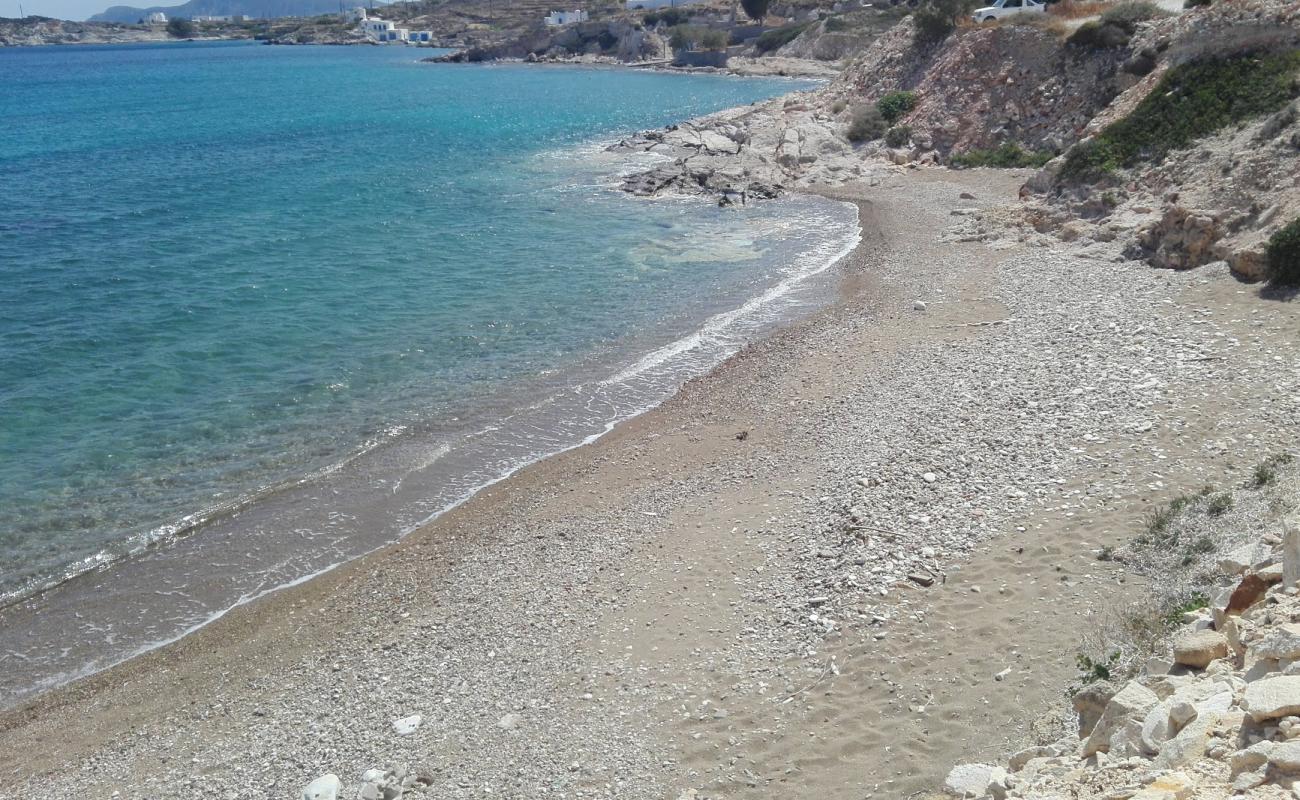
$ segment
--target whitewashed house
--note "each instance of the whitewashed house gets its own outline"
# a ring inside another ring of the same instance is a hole
[[[147,25],[165,25],[167,22],[167,18],[165,14],[161,12],[154,12],[144,16],[140,21],[140,24]]]
[[[394,22],[377,18],[368,18],[361,22],[362,30],[368,38],[374,41],[385,43],[402,42],[407,42],[409,37],[409,30],[405,28],[397,28]]]
[[[406,40],[410,43],[431,43],[433,39],[431,31],[424,30],[426,31],[410,31]]]
[[[588,21],[589,15],[587,11],[579,9],[569,11],[552,11],[550,15],[544,17],[545,24],[549,26],[560,26]]]

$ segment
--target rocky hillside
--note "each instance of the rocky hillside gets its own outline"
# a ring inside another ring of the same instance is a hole
[[[1227,797],[1290,798],[1300,786],[1300,623],[1300,517],[1293,516],[1300,487],[1292,470],[1279,481],[1279,472],[1291,458],[1284,456],[1258,466],[1250,489],[1182,498],[1156,512],[1128,554],[1152,569],[1163,604],[1144,610],[1147,620],[1128,619],[1128,630],[1161,631],[1170,619],[1181,623],[1165,645],[1143,662],[1126,669],[1120,658],[1135,655],[1120,644],[1111,656],[1081,657],[1084,685],[1071,699],[1078,728],[1055,742],[1028,747],[1004,765],[970,764],[954,767],[943,787],[949,796],[989,798],[1178,800]],[[1126,681],[1118,673],[1138,672]]]
[[[1064,156],[1052,162],[1028,184],[1041,222],[1066,231],[1070,237],[1120,237],[1129,243],[1129,254],[1161,267],[1188,268],[1223,260],[1243,278],[1266,278],[1266,244],[1273,232],[1300,216],[1300,188],[1293,178],[1300,173],[1300,131],[1296,98],[1300,91],[1300,5],[1262,0],[1246,0],[1215,5],[1144,26],[1127,50],[1147,60],[1146,71],[1085,129],[1083,141]]]
[[[1070,24],[1050,14],[1032,23],[961,27],[936,41],[921,34],[911,16],[879,36],[828,87],[793,99],[726,113],[631,139],[620,147],[659,153],[672,160],[628,181],[629,190],[646,195],[668,190],[722,193],[778,191],[859,176],[879,165],[1046,166],[1026,184],[1019,223],[1032,236],[1047,234],[1068,240],[1123,241],[1128,256],[1160,267],[1187,268],[1224,260],[1238,276],[1254,280],[1268,277],[1268,244],[1283,227],[1300,217],[1300,104],[1300,4],[1278,0],[1231,0],[1172,14],[1142,3],[1117,3],[1092,22]]]
[[[618,18],[604,21],[591,21],[550,30],[539,23],[520,35],[496,43],[465,47],[450,55],[430,60],[452,62],[476,62],[503,59],[522,59],[532,61],[559,61],[585,57],[594,57],[624,62],[635,62],[668,57],[667,42],[654,31],[626,19]]]

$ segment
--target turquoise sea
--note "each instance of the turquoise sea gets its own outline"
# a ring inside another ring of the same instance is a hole
[[[636,200],[617,191],[619,174],[646,164],[603,152],[619,136],[804,87],[798,82],[601,69],[421,64],[414,49],[190,44],[15,49],[0,53],[0,706],[166,641],[242,602],[375,548],[531,460],[584,442],[653,404],[809,299],[815,276],[856,241],[856,214],[845,205],[803,196],[724,210],[700,199]]]

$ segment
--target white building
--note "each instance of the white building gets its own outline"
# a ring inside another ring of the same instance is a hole
[[[367,18],[367,13],[365,7],[355,7],[339,13],[341,22],[364,22]]]
[[[588,12],[584,10],[577,9],[570,11],[552,11],[551,14],[544,18],[545,24],[549,26],[561,26],[574,23],[586,22],[589,18]]]
[[[397,28],[394,22],[377,18],[368,18],[361,22],[361,27],[366,36],[374,41],[386,43],[395,42],[407,42],[410,30],[403,28]]]
[[[431,43],[433,39],[431,31],[410,31],[406,40],[411,43]]]
[[[165,25],[167,22],[167,18],[165,14],[161,12],[155,12],[148,14],[140,20],[140,23],[146,25]]]

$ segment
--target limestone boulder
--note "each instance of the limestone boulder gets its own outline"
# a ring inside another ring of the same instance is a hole
[[[1276,770],[1288,775],[1295,775],[1300,774],[1300,741],[1291,740],[1277,745],[1268,750],[1267,758],[1269,765]]]
[[[1131,800],[1189,800],[1196,795],[1196,785],[1189,776],[1181,772],[1173,772],[1157,778],[1150,784],[1131,796]]]
[[[1083,756],[1087,757],[1099,752],[1105,752],[1109,750],[1112,737],[1126,727],[1129,722],[1141,723],[1149,711],[1159,703],[1159,698],[1150,690],[1136,682],[1130,682],[1108,702],[1101,716],[1089,735],[1084,745]]]
[[[1287,623],[1272,628],[1259,640],[1250,644],[1248,648],[1248,654],[1251,659],[1268,659],[1280,661],[1290,661],[1300,658],[1300,623]]]
[[[342,791],[341,781],[336,774],[328,773],[314,780],[302,790],[302,800],[338,800]]]
[[[944,791],[949,795],[960,798],[980,798],[990,794],[992,786],[1004,787],[1007,776],[1006,770],[1001,767],[982,764],[966,764],[953,767],[944,781]]]
[[[1242,706],[1256,723],[1300,713],[1300,676],[1292,675],[1276,675],[1256,680],[1246,686]]]
[[[1107,705],[1116,694],[1116,690],[1113,685],[1105,681],[1098,681],[1084,687],[1072,697],[1073,708],[1079,716],[1079,738],[1085,738],[1090,734],[1103,713]]]
[[[1174,660],[1178,664],[1204,670],[1215,659],[1226,657],[1229,649],[1228,639],[1220,632],[1209,630],[1199,630],[1179,636],[1174,643]]]

